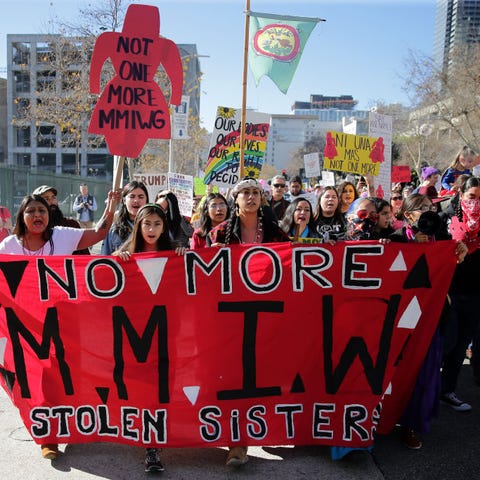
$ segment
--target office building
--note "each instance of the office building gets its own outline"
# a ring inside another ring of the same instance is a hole
[[[437,0],[434,37],[434,47],[433,52],[435,64],[438,69],[445,72],[451,71],[452,67],[455,63],[453,53],[456,47],[463,47],[480,42],[480,0]]]

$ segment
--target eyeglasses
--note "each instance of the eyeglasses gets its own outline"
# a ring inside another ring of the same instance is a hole
[[[273,187],[278,188],[283,188],[287,185],[285,184],[273,184]]]
[[[437,207],[434,205],[424,205],[424,206],[412,210],[412,211],[429,212],[427,211],[435,212],[437,211]]]
[[[391,200],[395,201],[402,200],[402,196],[393,196],[395,197],[391,197]]]

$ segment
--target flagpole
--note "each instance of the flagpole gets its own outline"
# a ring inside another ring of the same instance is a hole
[[[242,88],[242,103],[241,118],[240,141],[240,156],[239,175],[239,179],[244,178],[244,165],[245,143],[245,133],[246,113],[247,91],[248,56],[249,36],[250,5],[250,0],[246,0],[245,24],[244,43],[243,73]]]

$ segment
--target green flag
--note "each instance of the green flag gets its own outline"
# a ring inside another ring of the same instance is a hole
[[[282,92],[286,94],[292,80],[301,56],[302,52],[311,32],[320,19],[303,17],[285,16],[252,12],[247,12],[250,17],[249,30],[249,64],[257,86],[261,77],[265,75],[269,76]]]

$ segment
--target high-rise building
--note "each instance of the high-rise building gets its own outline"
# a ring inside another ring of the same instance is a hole
[[[30,34],[7,34],[7,117],[8,163],[12,165],[28,166],[36,170],[58,173],[78,173],[84,177],[88,175],[109,176],[112,170],[112,157],[105,142],[94,146],[87,141],[90,118],[87,114],[82,120],[80,141],[73,142],[66,139],[65,130],[55,118],[47,122],[39,122],[37,118],[22,118],[22,110],[30,105],[39,105],[45,95],[54,91],[60,96],[68,96],[69,92],[66,81],[69,73],[85,74],[79,62],[70,61],[64,71],[55,71],[52,66],[63,54],[66,46],[55,40],[62,37],[54,35]],[[178,44],[184,71],[184,84],[183,93],[190,96],[190,113],[198,119],[200,106],[200,71],[196,44]],[[77,39],[78,47],[82,43],[82,39]]]
[[[464,47],[474,43],[480,43],[480,0],[437,0],[437,6],[435,22],[434,43],[433,55],[436,67],[441,71],[448,72],[454,63],[454,59],[451,54],[457,47]]]

